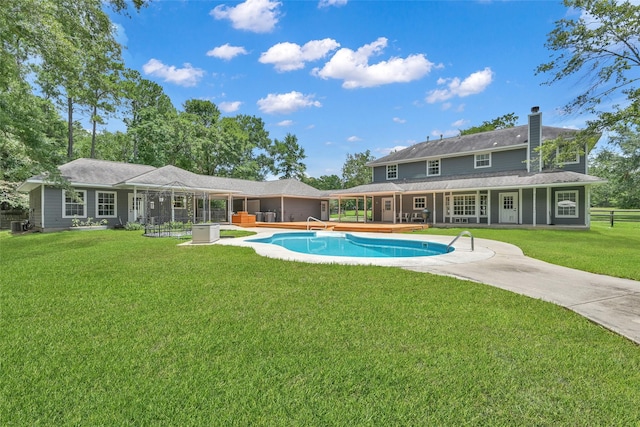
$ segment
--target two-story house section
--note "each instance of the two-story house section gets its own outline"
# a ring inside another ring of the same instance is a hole
[[[536,147],[558,137],[569,138],[578,131],[563,128],[542,126],[542,113],[535,106],[528,117],[528,124],[499,130],[422,142],[367,163],[372,169],[373,183],[331,193],[333,197],[346,198],[353,197],[372,201],[372,220],[386,222],[421,221],[424,213],[428,209],[429,223],[503,224],[535,226],[542,225],[560,225],[589,226],[590,187],[604,181],[588,174],[587,157],[589,151],[597,141],[591,141],[584,150],[558,167],[543,165]]]

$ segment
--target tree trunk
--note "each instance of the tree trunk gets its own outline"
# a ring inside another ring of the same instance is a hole
[[[71,97],[67,97],[68,111],[68,149],[67,156],[69,160],[73,160],[73,147],[74,143],[73,138],[73,101]]]
[[[91,147],[91,151],[90,158],[94,159],[95,157],[96,136],[96,132],[97,122],[95,118],[97,115],[97,106],[93,106],[92,127],[92,134]]]

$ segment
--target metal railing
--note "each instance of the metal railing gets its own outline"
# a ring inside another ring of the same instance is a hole
[[[447,245],[446,250],[448,253],[450,248],[461,236],[466,235],[470,237],[471,239],[471,251],[474,251],[474,238],[470,231],[465,230],[461,232]]]
[[[311,216],[310,215],[307,219],[307,230],[316,229],[324,229],[326,230],[328,226],[327,223],[316,218]],[[323,225],[323,227],[322,228],[312,227],[311,225],[311,221],[314,221]]]

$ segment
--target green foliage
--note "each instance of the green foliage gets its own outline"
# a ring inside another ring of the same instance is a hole
[[[136,222],[127,222],[124,227],[125,230],[130,231],[137,231],[142,230],[144,229],[144,225],[140,223]]]
[[[289,133],[286,134],[284,141],[274,140],[273,148],[271,152],[274,160],[274,171],[276,175],[279,175],[280,179],[287,179],[294,178],[300,180],[304,178],[306,167],[302,161],[305,157],[303,148],[299,146],[296,136]]]
[[[481,125],[468,128],[460,131],[460,135],[466,135],[480,133],[495,130],[503,129],[507,128],[514,127],[519,117],[514,114],[516,113],[509,113],[494,119],[490,121],[484,121]]]
[[[633,425],[640,417],[640,354],[636,345],[563,308],[481,284],[393,268],[293,263],[260,257],[248,248],[222,246],[178,247],[175,240],[142,238],[138,235],[110,230],[87,233],[50,233],[15,236],[0,232],[0,268],[7,279],[0,288],[2,304],[0,347],[3,375],[0,384],[0,417],[6,425],[344,425]],[[608,240],[579,248],[597,252]]]
[[[70,226],[75,227],[86,227],[99,226],[103,226],[108,224],[108,221],[106,219],[100,220],[95,220],[95,222],[93,217],[89,217],[85,220],[82,220],[77,217],[74,216],[71,221],[72,225]]]
[[[318,178],[310,177],[303,177],[301,181],[317,189],[322,190],[334,190],[343,188],[343,184],[341,178],[334,174],[332,175],[323,175]]]
[[[371,155],[370,150],[366,150],[365,152],[352,154],[347,154],[347,157],[342,169],[342,179],[344,188],[347,188],[370,183],[372,180],[372,175],[371,168],[365,165],[369,162],[375,160],[375,156]]]

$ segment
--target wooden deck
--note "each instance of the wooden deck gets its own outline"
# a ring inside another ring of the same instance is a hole
[[[340,231],[391,233],[405,232],[418,230],[422,230],[428,228],[428,224],[418,223],[396,223],[398,224],[373,222],[363,223],[327,221],[327,230]],[[251,226],[260,227],[277,228],[303,230],[307,230],[307,221],[302,222],[257,222]],[[311,223],[312,230],[320,230],[324,229],[322,224],[318,223]]]

